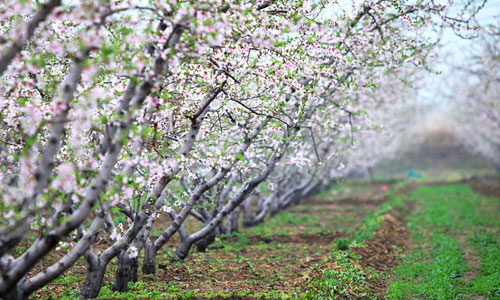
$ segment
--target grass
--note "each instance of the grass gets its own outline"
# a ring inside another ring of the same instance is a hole
[[[358,259],[350,250],[344,251],[334,250],[324,263],[329,267],[321,269],[322,265],[317,265],[310,271],[320,275],[309,282],[304,293],[300,297],[300,299],[307,300],[318,300],[337,299],[339,295],[353,299],[376,299],[376,295],[372,294],[368,280],[378,275],[369,269],[361,267]]]
[[[397,184],[396,184],[384,194],[389,199],[375,210],[367,215],[362,221],[360,226],[356,230],[351,238],[342,238],[337,241],[337,250],[346,250],[350,244],[354,243],[355,244],[361,245],[363,240],[372,237],[374,232],[380,227],[380,225],[384,220],[383,214],[395,209],[403,209],[403,201],[406,195],[399,193],[410,183],[407,181],[403,181]]]
[[[490,232],[483,232],[485,233],[470,237],[469,240],[479,251],[481,259],[481,263],[479,267],[480,275],[471,284],[470,289],[476,294],[483,295],[492,299],[500,299],[500,237],[494,235]]]
[[[395,278],[390,285],[388,292],[388,299],[468,299],[475,295],[490,297],[489,299],[500,299],[500,257],[498,229],[499,221],[499,211],[486,210],[483,206],[485,202],[500,202],[496,200],[488,200],[472,191],[467,185],[447,185],[445,186],[427,186],[421,187],[411,193],[411,199],[419,209],[409,219],[408,224],[414,246],[403,261],[401,267],[395,271]],[[464,260],[465,252],[469,246],[482,262],[477,270]],[[461,277],[468,271],[475,275],[467,281]]]

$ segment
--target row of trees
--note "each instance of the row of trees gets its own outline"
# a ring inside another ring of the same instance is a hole
[[[456,114],[455,130],[457,135],[464,143],[468,148],[485,157],[496,165],[496,169],[500,171],[500,53],[500,20],[496,19],[497,24],[493,24],[485,28],[481,33],[474,48],[475,52],[472,65],[462,66],[459,71],[462,76],[461,84],[456,89],[458,93],[451,95],[455,101],[453,107],[457,107],[458,114]]]
[[[192,247],[204,251],[217,234],[236,232],[241,213],[244,226],[253,226],[273,214],[326,187],[340,177],[369,166],[394,149],[403,122],[397,112],[404,99],[411,96],[408,86],[413,69],[425,66],[433,45],[425,34],[426,28],[436,25],[465,26],[467,21],[446,16],[447,6],[428,1],[370,0],[355,2],[349,8],[334,1],[150,1],[139,5],[134,1],[91,1],[63,3],[59,0],[49,0],[44,3],[21,1],[0,12],[2,50],[0,54],[0,263],[0,296],[6,299],[24,299],[66,271],[82,256],[87,262],[87,275],[79,297],[92,298],[99,294],[107,267],[114,258],[119,259],[114,289],[125,292],[129,281],[137,279],[139,251],[144,251],[143,273],[154,273],[156,255],[174,234],[179,234],[181,241],[172,257],[173,261],[185,259]],[[36,273],[32,267],[57,248],[65,254],[60,259]],[[172,221],[155,241],[149,236],[160,214],[167,214]],[[190,214],[204,224],[197,232],[187,232],[182,224]],[[96,253],[94,245],[103,239],[107,247]]]

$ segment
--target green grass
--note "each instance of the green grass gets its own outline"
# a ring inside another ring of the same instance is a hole
[[[415,203],[418,209],[409,219],[408,224],[414,246],[404,260],[400,268],[395,271],[395,279],[390,285],[388,292],[388,299],[470,299],[472,295],[486,296],[490,299],[500,299],[500,243],[498,234],[499,222],[499,212],[485,209],[484,203],[490,201],[472,191],[467,185],[448,185],[446,186],[427,186],[421,187],[411,193],[411,198]],[[463,256],[465,249],[470,246],[475,248],[478,256],[481,260],[481,265],[478,270],[473,270],[464,260]],[[467,271],[477,272],[476,276],[467,281],[460,278]]]
[[[319,271],[320,265],[315,266],[312,270],[312,273],[321,272],[319,277],[307,283],[307,289],[300,299],[309,300],[321,300],[338,299],[338,295],[354,299],[376,299],[376,296],[371,293],[368,280],[378,275],[374,272],[361,267],[359,264],[359,259],[349,250],[347,251],[333,251],[327,262],[334,261],[334,267],[327,268]]]
[[[479,269],[481,275],[472,282],[471,289],[475,294],[483,295],[488,297],[491,299],[500,299],[500,237],[494,235],[490,232],[483,232],[485,233],[470,237],[469,241],[479,250],[481,261]]]

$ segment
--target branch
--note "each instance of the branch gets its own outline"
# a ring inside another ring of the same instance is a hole
[[[43,4],[34,16],[27,22],[23,24],[24,28],[20,31],[26,33],[26,35],[21,37],[11,46],[7,52],[0,57],[0,75],[2,75],[8,66],[18,53],[23,49],[34,34],[35,30],[47,17],[51,13],[53,9],[61,4],[61,0],[50,0]]]
[[[382,42],[385,44],[385,40],[384,35],[382,31],[382,29],[375,17],[369,12],[367,14],[372,18],[375,24],[375,27],[378,31],[381,37]]]
[[[317,157],[318,163],[319,163],[321,159],[320,158],[317,148],[317,145],[316,145],[314,133],[311,127],[309,126],[303,126],[301,127],[306,128],[310,131],[312,140],[315,153],[316,157]]]
[[[249,111],[255,114],[255,115],[269,117],[267,118],[272,118],[280,122],[289,127],[292,127],[289,124],[277,117],[272,114],[267,114],[258,112],[253,109],[249,107],[239,100],[234,98],[229,98],[230,101],[233,101],[239,104]]]
[[[82,64],[88,52],[84,53],[80,53],[80,58],[76,59],[66,77],[64,84],[62,103],[66,106],[54,117],[50,131],[48,141],[43,152],[40,164],[34,174],[36,183],[34,191],[24,191],[31,196],[25,197],[21,200],[21,217],[14,226],[10,226],[6,228],[1,228],[0,233],[3,239],[0,239],[0,255],[17,244],[19,241],[18,239],[24,235],[28,226],[25,222],[27,217],[32,213],[35,199],[46,187],[54,164],[54,157],[59,152],[61,137],[65,129],[65,122],[61,121],[67,119],[67,117],[72,99],[78,82],[79,82],[82,69]]]

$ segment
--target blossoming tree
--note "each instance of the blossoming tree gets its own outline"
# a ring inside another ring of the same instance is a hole
[[[386,97],[384,83],[388,75],[403,76],[402,66],[424,67],[432,42],[422,34],[428,25],[445,23],[460,26],[462,20],[446,17],[446,6],[427,1],[366,0],[345,7],[335,1],[150,1],[145,4],[131,0],[70,2],[48,0],[42,4],[32,1],[21,1],[0,12],[2,50],[0,54],[0,204],[2,217],[0,221],[0,296],[9,299],[23,299],[64,272],[83,256],[88,263],[87,276],[80,296],[86,299],[99,295],[107,265],[118,256],[118,267],[114,289],[122,292],[137,273],[139,251],[145,249],[145,272],[155,272],[155,253],[178,231],[182,240],[172,259],[183,260],[194,244],[202,252],[218,233],[235,231],[239,212],[248,208],[251,197],[261,197],[260,211],[254,216],[246,209],[247,226],[262,221],[269,210],[275,212],[312,193],[343,173],[330,172],[361,158],[364,134],[360,134],[358,153],[352,149],[354,131],[372,131],[378,119],[363,116],[379,108],[368,100],[375,92],[388,105],[399,100],[399,96]],[[148,237],[160,213],[167,213],[173,221],[153,243]],[[65,253],[59,260],[36,274],[26,275],[44,257],[56,249]],[[190,213],[204,223],[201,230],[189,234],[181,225]],[[21,255],[13,256],[13,251],[21,242],[29,246]],[[96,253],[94,245],[103,241],[108,246]]]
[[[500,157],[499,153],[500,147],[500,74],[499,70],[500,64],[500,41],[499,37],[500,29],[500,24],[496,23],[483,30],[479,39],[480,51],[479,55],[475,57],[475,63],[471,65],[462,67],[459,71],[463,77],[460,86],[456,87],[457,93],[450,96],[455,100],[453,106],[458,114],[453,115],[456,119],[455,126],[455,131],[457,135],[469,149],[485,157],[494,163],[497,169],[500,170]]]

